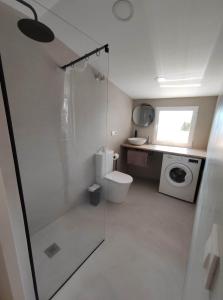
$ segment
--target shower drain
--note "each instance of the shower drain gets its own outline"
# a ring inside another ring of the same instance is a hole
[[[51,258],[57,254],[61,249],[56,243],[53,243],[53,244],[49,246],[45,251],[44,249],[44,253],[50,258]]]

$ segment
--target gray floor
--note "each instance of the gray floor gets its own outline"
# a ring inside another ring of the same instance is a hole
[[[178,200],[158,193],[158,185],[147,181],[138,180],[134,182],[130,190],[127,202],[121,205],[113,204],[108,204],[107,215],[107,231],[105,243],[99,248],[56,296],[54,300],[134,300],[138,299],[143,300],[180,300],[181,296],[191,236],[195,205]]]

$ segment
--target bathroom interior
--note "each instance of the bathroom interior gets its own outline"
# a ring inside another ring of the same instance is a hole
[[[149,0],[74,0],[0,0],[0,77],[1,81],[0,110],[0,300],[221,300],[223,296],[222,252],[223,248],[223,185],[223,66],[223,1]]]

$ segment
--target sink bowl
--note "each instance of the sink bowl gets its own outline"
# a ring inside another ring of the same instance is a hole
[[[137,145],[137,146],[145,144],[147,140],[146,138],[136,137],[131,137],[133,138],[128,138],[128,142],[133,145]]]

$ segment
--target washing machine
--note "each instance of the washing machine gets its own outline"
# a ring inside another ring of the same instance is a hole
[[[194,202],[195,194],[199,175],[201,164],[201,160],[193,157],[188,157],[177,155],[163,154],[162,166],[160,179],[159,192],[181,199],[190,202]]]

